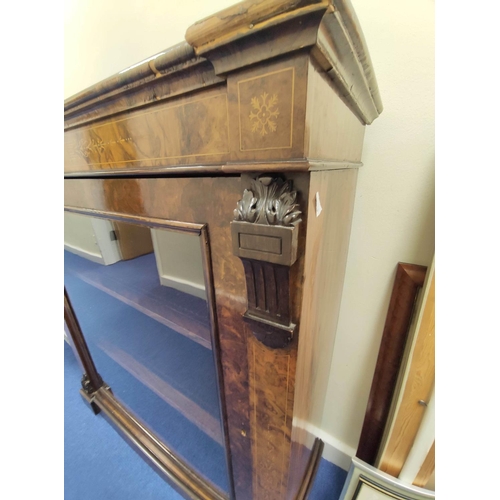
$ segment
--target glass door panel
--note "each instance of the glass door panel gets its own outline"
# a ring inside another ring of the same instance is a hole
[[[65,212],[65,286],[98,371],[115,396],[123,403],[173,451],[217,487],[227,493],[229,489],[215,362],[200,240],[197,234],[155,228]]]

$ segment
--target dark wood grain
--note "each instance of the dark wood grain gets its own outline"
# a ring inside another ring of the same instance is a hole
[[[161,61],[169,55],[168,51],[154,59],[137,66],[97,84],[65,101],[65,130],[92,123],[106,117],[110,117],[122,112],[147,107],[189,92],[207,88],[222,83],[225,79],[216,75],[211,63],[203,58],[193,56],[191,48],[190,54],[177,60],[175,64],[169,67]],[[155,66],[156,74],[151,68]]]
[[[194,164],[202,162],[215,163],[228,159],[229,152],[228,107],[225,89],[211,89],[200,95],[179,98],[146,110],[130,111],[113,119],[106,119],[95,124],[68,130],[64,133],[65,151],[65,172],[79,172],[129,167],[153,167],[189,163]]]
[[[413,264],[398,263],[395,280],[390,301],[373,379],[359,443],[356,456],[370,465],[374,465],[382,440],[396,386],[405,348],[412,316],[417,295],[424,283],[427,267]]]

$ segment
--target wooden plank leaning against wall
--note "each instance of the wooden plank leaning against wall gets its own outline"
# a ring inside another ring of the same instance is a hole
[[[428,272],[412,340],[409,347],[408,362],[402,376],[401,390],[395,404],[395,411],[388,427],[385,443],[382,447],[378,464],[379,469],[396,477],[399,476],[418,437],[418,433],[434,388],[435,368],[435,276],[434,262]],[[434,471],[434,451],[435,447],[434,442],[428,450],[425,457],[422,457],[420,470],[413,480],[413,485],[424,486]]]

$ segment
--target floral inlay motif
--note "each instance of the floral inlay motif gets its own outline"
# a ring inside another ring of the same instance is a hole
[[[120,138],[116,140],[112,140],[104,141],[100,138],[96,139],[81,139],[79,144],[76,150],[78,154],[85,158],[89,158],[92,153],[103,154],[107,146],[114,144],[119,144],[132,141],[131,137],[127,138]]]
[[[252,97],[251,101],[251,105],[253,109],[249,116],[252,123],[252,132],[258,132],[262,136],[267,135],[269,131],[275,132],[277,128],[276,120],[279,114],[279,111],[277,107],[278,99],[277,94],[270,95],[265,92],[259,97]]]

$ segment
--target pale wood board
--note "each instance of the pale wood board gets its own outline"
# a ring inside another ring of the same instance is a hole
[[[425,487],[427,484],[435,469],[435,441],[429,451],[414,481],[413,480],[413,485],[421,487]]]
[[[357,169],[338,170],[311,172],[308,218],[308,243],[305,256],[305,273],[304,292],[301,312],[294,406],[294,425],[292,431],[292,442],[301,445],[300,449],[311,449],[314,437],[296,424],[301,421],[317,423],[322,417],[338,319],[345,273],[357,178]],[[309,456],[305,453],[294,455],[294,470],[306,467],[300,460],[307,460]],[[322,211],[317,215],[317,201],[318,196]],[[290,477],[290,486],[297,478]]]
[[[399,400],[396,409],[389,431],[378,462],[378,469],[397,477],[401,471],[415,439],[425,411],[425,406],[419,404],[419,400],[427,402],[433,388],[435,371],[435,275],[433,266],[429,270],[423,298],[417,322],[408,364],[406,369]]]

